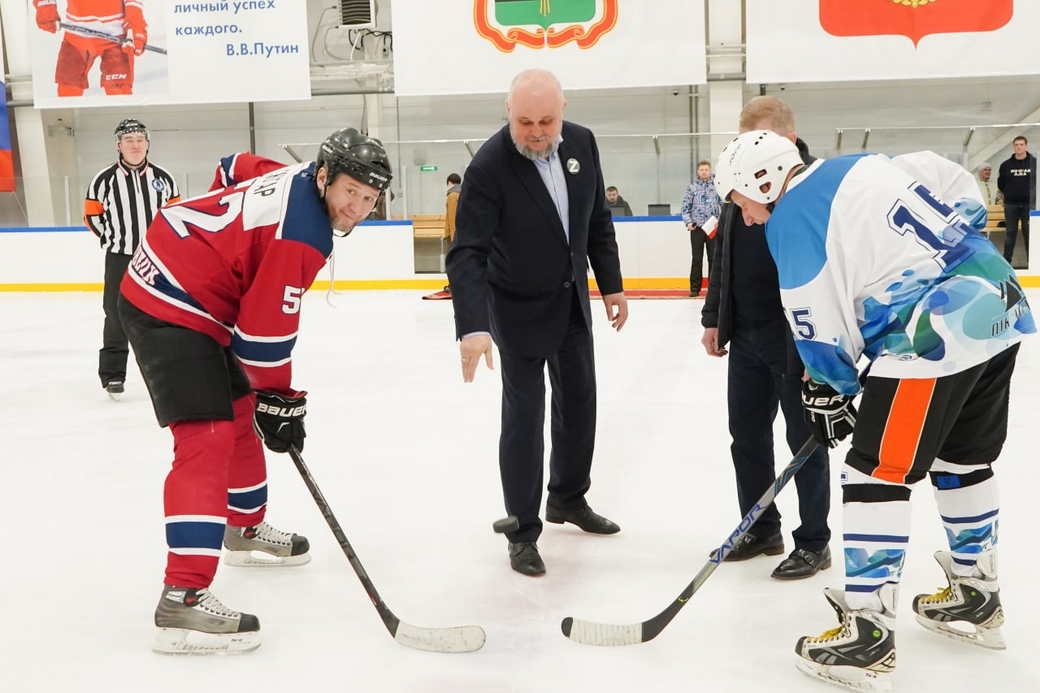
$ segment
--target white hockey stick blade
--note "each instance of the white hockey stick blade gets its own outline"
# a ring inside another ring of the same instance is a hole
[[[400,622],[394,637],[398,643],[419,650],[442,653],[461,653],[477,651],[483,647],[486,637],[484,630],[478,626],[462,626],[446,628],[425,628],[413,626],[404,622]]]
[[[565,631],[565,635],[570,639],[582,644],[601,646],[622,646],[642,643],[642,624],[621,625],[597,623],[578,619],[571,619],[569,631]]]

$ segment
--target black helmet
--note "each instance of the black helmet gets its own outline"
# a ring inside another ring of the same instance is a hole
[[[114,134],[118,141],[124,135],[135,133],[143,133],[146,139],[150,139],[147,127],[139,120],[132,118],[128,118],[120,121],[115,129]]]
[[[318,167],[326,166],[327,170],[327,181],[330,185],[340,173],[346,174],[360,182],[382,191],[389,189],[392,178],[392,170],[385,150],[380,140],[363,135],[353,128],[347,128],[332,132],[320,146],[316,161]]]

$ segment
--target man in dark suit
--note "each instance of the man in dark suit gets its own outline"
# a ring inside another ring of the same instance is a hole
[[[498,345],[502,364],[503,391],[499,462],[507,513],[517,516],[520,527],[507,534],[511,567],[522,574],[536,576],[546,572],[536,544],[542,527],[539,517],[543,479],[544,370],[548,364],[552,395],[550,476],[545,520],[555,523],[571,522],[587,532],[612,535],[620,527],[592,511],[586,501],[595,436],[596,392],[587,267],[591,263],[611,325],[619,331],[628,318],[615,237],[605,194],[596,140],[588,129],[563,120],[564,97],[558,80],[548,71],[528,70],[515,77],[506,103],[510,122],[483,145],[467,169],[457,213],[455,242],[447,257],[447,272],[452,290],[464,382],[472,382],[481,355],[492,368],[492,337]]]
[[[805,420],[801,400],[801,384],[804,368],[796,351],[780,298],[778,275],[761,226],[747,226],[735,205],[725,204],[719,220],[714,263],[702,316],[702,344],[709,356],[722,357],[729,353],[727,393],[731,452],[735,469],[740,515],[745,515],[775,479],[773,425],[779,408],[786,422],[786,441],[793,454],[812,434]],[[825,447],[816,450],[795,477],[801,525],[792,532],[795,548],[771,573],[775,579],[805,579],[830,566],[828,513],[830,502],[829,459]],[[740,116],[740,131],[769,129],[794,141],[807,165],[813,161],[804,142],[796,137],[793,111],[782,101],[772,96],[759,96],[748,102]],[[772,503],[725,560],[738,561],[761,555],[779,555],[785,552],[779,512]]]

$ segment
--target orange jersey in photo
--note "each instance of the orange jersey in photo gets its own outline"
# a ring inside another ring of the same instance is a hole
[[[64,3],[65,11],[62,20],[67,23],[119,37],[125,36],[126,31],[125,22],[139,22],[144,25],[142,0],[68,0]],[[54,0],[33,0],[34,7],[38,9],[43,6],[56,4]],[[67,30],[73,33],[78,33],[73,30]]]

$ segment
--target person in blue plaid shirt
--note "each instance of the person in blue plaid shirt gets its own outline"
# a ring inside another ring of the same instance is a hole
[[[690,297],[700,296],[703,280],[703,256],[706,248],[708,259],[708,270],[710,275],[714,252],[714,238],[721,207],[720,201],[714,187],[714,177],[709,161],[700,161],[697,168],[697,179],[687,187],[682,203],[681,214],[690,234],[692,257],[690,276]]]

